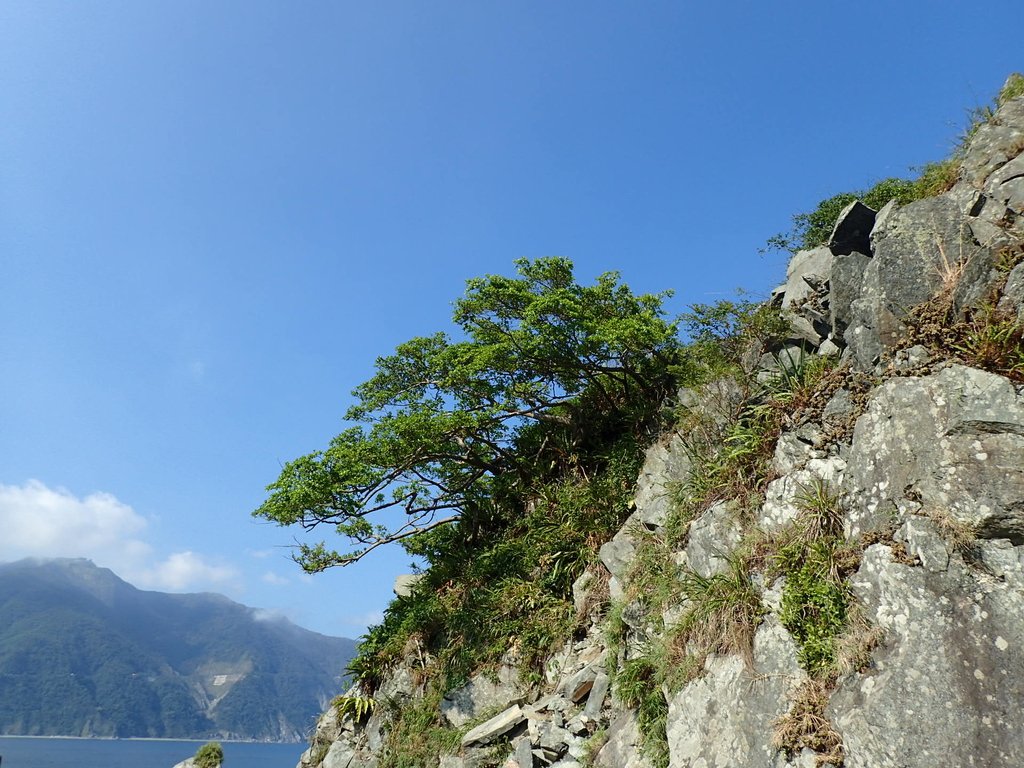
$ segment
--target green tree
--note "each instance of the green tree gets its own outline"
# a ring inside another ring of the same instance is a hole
[[[665,320],[661,305],[667,294],[636,295],[613,273],[602,274],[592,286],[581,285],[574,279],[572,263],[563,257],[516,261],[518,277],[492,275],[468,281],[465,296],[455,302],[453,320],[459,331],[457,340],[443,333],[412,339],[376,362],[376,375],[355,389],[356,404],[345,415],[354,424],[332,440],[328,448],[288,462],[255,515],[285,525],[298,525],[308,531],[326,523],[352,542],[353,550],[340,552],[321,544],[300,544],[295,558],[309,573],[354,562],[381,545],[417,536],[462,517],[487,514],[497,496],[516,483],[525,488],[561,446],[563,456],[569,456],[595,415],[643,420],[634,410],[656,408],[671,387],[669,369],[679,349],[675,322]]]
[[[219,742],[214,741],[203,745],[197,751],[193,759],[197,768],[219,768],[223,762],[223,749]]]

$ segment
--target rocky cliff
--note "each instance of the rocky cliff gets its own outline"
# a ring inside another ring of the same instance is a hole
[[[827,244],[794,254],[785,281],[768,304],[786,322],[783,333],[746,336],[743,371],[680,392],[671,428],[647,451],[629,518],[573,587],[577,630],[534,676],[520,674],[514,643],[502,663],[481,671],[437,701],[426,701],[422,671],[432,660],[415,644],[374,688],[354,689],[322,716],[299,768],[348,768],[424,764],[396,745],[397,721],[415,706],[448,729],[428,763],[448,768],[493,765],[515,767],[775,766],[1011,766],[1024,764],[1024,291],[1024,97],[1005,90],[998,110],[978,127],[956,158],[946,190],[908,202],[893,200],[877,211],[857,201],[842,211]]]

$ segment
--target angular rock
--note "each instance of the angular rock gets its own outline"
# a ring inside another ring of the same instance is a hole
[[[1005,103],[997,112],[993,119],[980,126],[974,134],[962,162],[962,175],[966,182],[976,189],[982,189],[990,175],[1019,154],[1024,143],[1024,99],[1018,98]]]
[[[772,467],[778,476],[785,475],[804,467],[811,458],[824,458],[823,452],[814,448],[813,444],[797,432],[784,432],[777,441]]]
[[[774,721],[788,710],[790,694],[806,676],[798,665],[795,642],[771,615],[756,632],[754,650],[755,673],[750,672],[738,656],[711,656],[706,664],[704,675],[686,686],[670,700],[667,732],[671,766],[730,766],[756,768],[773,765],[778,752],[770,744]]]
[[[876,215],[873,227],[872,226],[871,237],[873,237],[876,231],[884,227],[892,214],[899,206],[894,198],[880,208]],[[863,253],[870,255],[871,251],[869,250]]]
[[[488,744],[511,730],[523,722],[526,718],[524,711],[519,705],[515,705],[467,732],[462,738],[461,743],[464,747],[475,744]]]
[[[534,762],[531,741],[527,738],[521,738],[516,742],[514,752],[508,764],[510,768],[533,768]]]
[[[832,356],[839,355],[842,350],[831,338],[826,338],[820,345],[818,349],[817,354],[821,356]]]
[[[398,597],[407,597],[411,595],[414,587],[422,578],[423,574],[403,574],[396,577],[393,584],[393,592]]]
[[[937,765],[1007,766],[1024,764],[1024,657],[1024,595],[1007,585],[974,572],[958,557],[949,559],[948,569],[910,567],[893,561],[890,549],[877,543],[868,549],[852,582],[854,592],[866,607],[867,617],[885,632],[884,643],[874,652],[872,667],[866,674],[855,674],[841,682],[827,710],[845,740],[847,768],[931,768]],[[920,529],[917,539],[933,538],[927,548],[936,550],[944,546],[936,534]]]
[[[599,559],[612,576],[621,581],[624,577],[627,569],[635,554],[636,547],[635,543],[636,531],[642,524],[635,512],[627,520],[614,537],[599,548]]]
[[[578,703],[588,695],[600,670],[596,664],[588,664],[568,678],[556,689],[556,693],[561,693],[574,703]]]
[[[846,206],[839,215],[828,242],[828,246],[834,256],[846,255],[856,251],[860,253],[870,253],[870,243],[869,238],[876,219],[876,211],[856,199]]]
[[[737,508],[733,502],[721,502],[713,505],[702,515],[691,523],[686,550],[686,560],[690,568],[699,575],[706,577],[726,571],[729,567],[728,558],[739,543],[742,536],[742,528],[739,522]]]
[[[985,185],[985,190],[988,196],[1018,214],[1024,213],[1024,154],[1018,154],[1015,158],[1006,163],[991,175]]]
[[[349,744],[344,741],[335,741],[330,747],[322,763],[322,768],[348,768],[352,767],[354,762],[358,765],[361,763],[356,761],[355,751]]]
[[[823,459],[810,459],[804,468],[792,471],[773,481],[767,486],[765,501],[760,511],[758,526],[767,531],[774,531],[783,528],[797,517],[802,507],[801,499],[809,493],[817,483],[825,483],[829,488],[837,489],[841,486],[846,468],[846,461],[839,457],[831,457]]]
[[[787,276],[782,304],[783,309],[788,309],[804,301],[815,292],[812,282],[825,283],[830,280],[833,257],[832,251],[827,246],[814,249],[799,251],[791,259],[787,269]]]
[[[539,749],[543,751],[549,761],[554,760],[566,753],[569,743],[572,739],[570,732],[561,726],[550,723],[544,723],[538,728],[535,743]]]
[[[788,319],[791,339],[800,343],[805,342],[813,347],[818,347],[829,333],[831,329],[828,324],[815,320],[802,313],[791,315]]]
[[[668,439],[657,442],[647,450],[644,464],[637,482],[637,488],[634,500],[637,516],[646,526],[661,526],[674,506],[674,490],[688,478],[692,463],[686,451],[682,437],[673,433]]]
[[[998,307],[1002,311],[1010,313],[1016,313],[1019,320],[1024,321],[1024,262],[1014,267],[1008,275]]]
[[[489,711],[521,703],[524,699],[524,692],[515,667],[504,663],[498,669],[495,675],[482,674],[474,675],[468,684],[447,694],[441,702],[441,711],[453,726],[459,727]]]
[[[848,326],[852,318],[851,309],[852,304],[860,295],[865,270],[870,262],[870,258],[860,252],[854,251],[836,257],[833,262],[829,297],[830,321],[835,333],[842,334]]]
[[[837,390],[826,404],[822,412],[822,422],[827,426],[837,427],[850,420],[856,412],[856,406],[852,399],[851,394],[847,389]]]
[[[758,372],[756,377],[759,382],[765,383],[775,381],[789,372],[799,369],[803,364],[810,354],[802,345],[787,345],[776,351],[763,355],[758,364]]]
[[[600,717],[610,684],[610,678],[605,672],[599,672],[592,685],[584,711],[582,716],[586,719],[597,721]]]
[[[618,715],[610,724],[607,731],[607,740],[596,756],[595,768],[654,768],[641,751],[641,737],[635,715],[632,711],[626,710]]]
[[[849,456],[845,485],[851,502],[847,512],[848,534],[855,535],[900,523],[920,509],[946,516],[974,528],[982,538],[1007,538],[1016,543],[1024,542],[1024,398],[1005,377],[955,364],[927,377],[890,379],[877,389],[870,399],[866,412],[857,420]]]
[[[976,303],[988,293],[998,276],[995,270],[995,253],[975,242],[967,222],[954,201],[946,195],[913,202],[895,211],[872,237],[873,257],[865,269],[860,294],[851,304],[849,326],[845,338],[861,368],[870,368],[884,351],[897,345],[905,333],[904,317],[914,306],[946,292],[954,309],[958,310]]]

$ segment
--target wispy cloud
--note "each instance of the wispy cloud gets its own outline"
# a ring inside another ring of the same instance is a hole
[[[266,571],[261,578],[263,582],[276,586],[285,585],[290,583],[289,579],[271,571]]]
[[[195,588],[215,588],[236,587],[240,576],[233,567],[210,563],[201,556],[191,551],[185,551],[172,554],[162,561],[135,571],[134,582],[139,586],[172,591],[182,591]]]
[[[0,485],[0,562],[27,558],[84,557],[113,570],[136,586],[171,591],[218,589],[237,586],[240,577],[234,567],[211,562],[199,554],[189,551],[173,553],[163,558],[156,555],[153,546],[144,538],[149,521],[110,493],[98,492],[80,497],[63,488],[51,488],[38,480],[30,480],[22,485]]]

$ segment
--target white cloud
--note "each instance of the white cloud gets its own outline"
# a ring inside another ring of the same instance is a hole
[[[12,561],[27,557],[53,558],[60,557],[84,557],[112,570],[136,586],[169,591],[220,589],[237,586],[238,574],[234,568],[209,562],[202,556],[190,551],[176,552],[160,560],[144,537],[149,521],[111,494],[98,492],[80,498],[64,488],[51,489],[38,480],[29,480],[23,485],[0,485],[0,561]]]
[[[163,561],[137,571],[133,582],[138,586],[168,591],[182,591],[201,588],[221,588],[237,586],[238,572],[232,567],[209,563],[201,556],[191,551],[186,551],[171,554]]]
[[[280,611],[261,609],[253,609],[251,615],[255,620],[260,621],[274,622],[289,621],[289,620],[286,614]]]
[[[147,522],[130,507],[109,493],[94,493],[79,499],[64,488],[51,489],[37,480],[30,480],[22,486],[0,485],[0,530],[4,530],[0,542],[0,559],[11,560],[32,556],[41,557],[92,557],[96,559],[144,558],[152,549],[137,536],[146,529]]]

